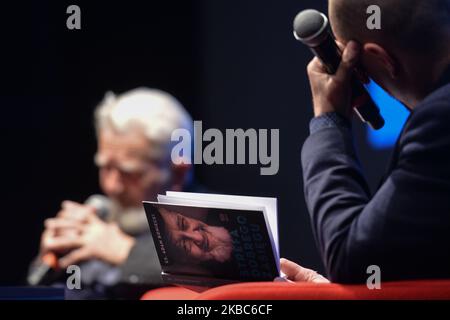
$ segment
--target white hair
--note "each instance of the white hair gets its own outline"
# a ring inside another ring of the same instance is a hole
[[[165,149],[165,153],[170,152],[172,132],[177,129],[187,129],[192,135],[193,129],[193,122],[191,117],[179,101],[171,95],[161,90],[145,88],[138,88],[119,95],[109,92],[105,96],[104,100],[100,103],[95,112],[95,124],[97,133],[103,129],[110,129],[120,133],[125,133],[137,128],[141,129],[147,138],[159,147]]]

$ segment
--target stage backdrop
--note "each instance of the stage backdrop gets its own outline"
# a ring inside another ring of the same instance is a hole
[[[2,191],[0,237],[2,257],[0,285],[17,285],[23,283],[28,263],[37,252],[44,219],[56,215],[62,200],[84,201],[90,194],[99,192],[93,157],[96,147],[92,115],[94,108],[108,89],[118,93],[140,86],[156,87],[167,91],[179,98],[196,120],[202,120],[204,128],[235,129],[280,129],[280,169],[276,176],[259,176],[259,166],[195,166],[197,179],[212,190],[223,193],[278,197],[281,254],[316,270],[323,270],[313,239],[303,197],[300,157],[301,146],[308,133],[308,122],[312,116],[311,99],[305,71],[311,55],[292,35],[292,20],[298,11],[310,7],[325,11],[326,1],[308,1],[205,0],[201,1],[129,1],[118,3],[103,1],[77,1],[82,11],[82,31],[66,30],[66,7],[73,3],[42,1],[8,6],[2,9],[5,14],[0,26],[2,38],[1,83],[2,120],[0,126],[2,149]],[[375,151],[366,143],[366,129],[358,124],[356,128],[364,166],[370,168],[369,177],[372,186],[376,185],[384,169],[389,149]]]

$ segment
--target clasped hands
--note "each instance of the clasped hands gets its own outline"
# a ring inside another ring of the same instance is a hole
[[[76,203],[71,201],[64,201],[56,217],[45,220],[45,229],[41,237],[40,254],[42,256],[49,252],[55,253],[59,258],[58,262],[60,268],[66,268],[71,265],[84,261],[92,259],[98,259],[113,265],[119,265],[125,262],[131,249],[135,243],[135,239],[121,231],[118,225],[114,222],[107,222],[103,221],[97,216],[93,207]]]

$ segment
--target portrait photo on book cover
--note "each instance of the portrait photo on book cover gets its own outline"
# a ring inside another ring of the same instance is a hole
[[[257,211],[209,208],[161,204],[155,204],[145,203],[150,227],[163,272],[174,275],[188,275],[209,278],[219,278],[238,281],[249,280],[257,281],[272,280],[278,275],[277,267],[274,256],[273,247],[263,212]]]

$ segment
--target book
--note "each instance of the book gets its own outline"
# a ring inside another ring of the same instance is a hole
[[[277,199],[273,198],[195,193],[173,192],[167,192],[166,195],[159,195],[156,202],[144,201],[143,203],[161,267],[163,281],[169,284],[180,285],[190,287],[213,287],[231,283],[261,281],[272,281],[280,277],[277,211]]]

